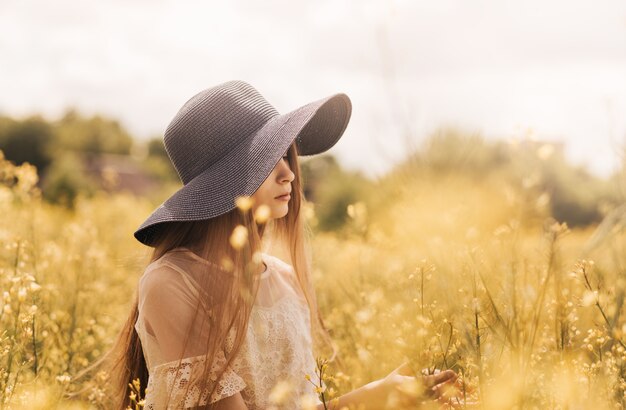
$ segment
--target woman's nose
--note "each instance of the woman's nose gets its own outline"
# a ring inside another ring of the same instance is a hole
[[[287,181],[291,182],[295,179],[295,175],[291,170],[289,166],[287,161],[283,160],[280,160],[281,165],[282,163],[280,172],[281,180],[282,181]]]

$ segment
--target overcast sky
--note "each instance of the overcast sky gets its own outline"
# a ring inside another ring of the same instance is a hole
[[[138,138],[160,135],[183,103],[200,90],[231,79],[242,79],[255,87],[282,113],[336,92],[346,92],[353,101],[353,117],[343,138],[331,150],[348,169],[360,169],[370,176],[379,175],[406,153],[405,130],[410,130],[413,145],[418,145],[438,126],[453,125],[494,138],[524,137],[530,128],[539,139],[566,142],[568,157],[600,175],[608,175],[617,165],[626,140],[626,3],[622,0],[563,0],[485,1],[481,0],[381,1],[368,0],[264,1],[57,0],[53,1],[0,0],[0,114],[22,116],[38,112],[53,120],[72,105],[87,114],[100,113],[117,118]]]

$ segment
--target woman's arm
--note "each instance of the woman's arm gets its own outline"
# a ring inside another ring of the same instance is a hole
[[[341,396],[333,400],[330,408],[334,408],[339,409],[350,404],[366,404],[366,408],[377,409],[385,408],[386,396],[383,391],[382,380],[376,380]],[[325,410],[323,403],[317,405],[316,410]]]
[[[364,405],[366,409],[375,409],[377,410],[386,408],[389,395],[393,392],[399,392],[398,388],[408,382],[417,380],[410,375],[410,369],[406,363],[396,369],[384,378],[374,381],[332,400],[331,409],[338,409],[351,404]],[[446,388],[453,385],[457,377],[456,373],[450,369],[437,374],[425,376],[421,379],[421,385],[425,388],[424,399],[429,398],[435,400],[441,398],[445,393]],[[249,410],[239,392],[217,402],[216,410]],[[322,403],[317,406],[317,410],[324,410],[324,404]]]
[[[216,403],[215,410],[248,410],[247,406],[244,401],[242,397],[240,392],[233,395],[220,400]]]
[[[440,399],[445,395],[448,388],[453,386],[457,378],[456,372],[448,370],[433,375],[423,376],[420,381],[411,375],[408,364],[404,363],[383,379],[376,380],[341,396],[333,400],[330,408],[339,409],[350,404],[359,405],[364,405],[366,409],[382,409],[387,408],[387,402],[391,393],[396,392],[402,396],[401,402],[409,403],[411,400],[415,403],[416,397],[409,394],[402,393],[398,388],[404,386],[408,383],[418,381],[423,391],[423,401],[428,399],[435,400]],[[317,405],[317,410],[324,410],[324,404],[322,403]]]

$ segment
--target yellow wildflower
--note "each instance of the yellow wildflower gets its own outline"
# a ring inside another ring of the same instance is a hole
[[[237,208],[238,208],[243,212],[245,212],[252,208],[254,201],[252,197],[248,196],[238,196],[235,201]]]
[[[267,221],[270,217],[271,212],[269,207],[266,205],[260,205],[257,209],[254,214],[254,218],[257,223],[261,224],[267,222]]]
[[[245,245],[247,241],[248,231],[246,227],[242,225],[238,225],[233,231],[230,237],[230,243],[232,247],[236,249],[241,249]]]

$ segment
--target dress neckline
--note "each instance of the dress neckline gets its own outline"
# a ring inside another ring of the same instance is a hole
[[[182,246],[174,249],[180,250],[184,252],[196,260],[200,262],[206,264],[213,265],[215,264],[201,257],[187,247]],[[265,270],[259,274],[259,278],[267,278],[270,274],[270,259],[266,253],[262,252],[261,254],[263,262],[265,266]]]

